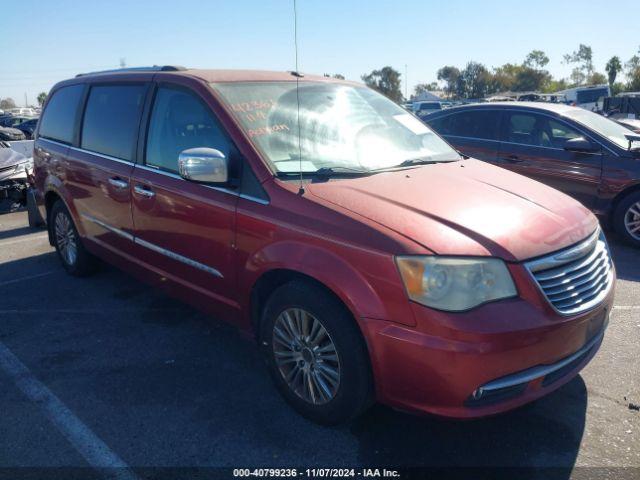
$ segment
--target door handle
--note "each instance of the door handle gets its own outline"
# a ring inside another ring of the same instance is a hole
[[[129,184],[125,181],[117,177],[113,177],[108,180],[111,185],[119,189],[125,189],[127,188]]]
[[[148,198],[151,198],[155,196],[155,194],[149,187],[141,185],[135,185],[134,188],[134,192],[137,194],[144,196]]]
[[[516,155],[509,155],[505,157],[502,158],[507,162],[512,163],[519,163],[523,162],[523,159],[522,159]]]

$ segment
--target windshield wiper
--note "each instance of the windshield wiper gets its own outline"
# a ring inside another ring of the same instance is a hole
[[[283,177],[300,177],[300,175],[307,177],[320,177],[343,176],[360,176],[369,175],[373,173],[372,171],[340,166],[336,166],[332,167],[323,167],[317,170],[313,171],[293,172],[277,172],[276,176]]]
[[[326,176],[341,175],[356,176],[369,175],[372,171],[340,166],[336,166],[334,167],[323,167],[319,169],[312,173],[318,176]]]

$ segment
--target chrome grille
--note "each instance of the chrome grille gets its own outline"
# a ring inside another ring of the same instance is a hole
[[[525,263],[526,267],[531,273],[547,299],[557,312],[566,315],[571,315],[591,309],[600,303],[608,293],[613,283],[613,268],[607,244],[603,233],[598,229],[593,235],[576,245],[536,260]]]

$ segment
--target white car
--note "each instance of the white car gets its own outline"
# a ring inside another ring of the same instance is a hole
[[[19,116],[34,116],[36,115],[36,111],[32,108],[26,107],[16,107],[18,108],[13,108],[8,110],[8,113],[12,115]]]

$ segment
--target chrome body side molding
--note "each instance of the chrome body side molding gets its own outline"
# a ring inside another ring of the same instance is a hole
[[[82,214],[81,216],[85,219],[121,237],[131,241],[136,244],[172,259],[208,273],[219,278],[224,278],[221,272],[214,268],[179,254],[137,237],[122,230],[112,226],[88,214]]]

